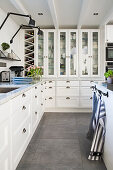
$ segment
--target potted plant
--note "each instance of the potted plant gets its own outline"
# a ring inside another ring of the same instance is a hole
[[[27,76],[33,78],[33,80],[37,80],[36,81],[40,80],[40,79],[42,76],[43,72],[43,68],[38,66],[33,66],[35,65],[28,67],[27,71],[28,70]]]
[[[113,70],[109,70],[105,73],[104,74],[104,75],[107,79],[107,83],[113,84]]]
[[[1,45],[3,52],[7,57],[8,53],[7,51],[10,47],[11,46],[7,43],[3,42]]]

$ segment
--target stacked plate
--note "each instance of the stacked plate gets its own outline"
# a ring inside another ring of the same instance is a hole
[[[28,77],[14,77],[12,80],[14,84],[30,84],[32,82],[32,78]]]

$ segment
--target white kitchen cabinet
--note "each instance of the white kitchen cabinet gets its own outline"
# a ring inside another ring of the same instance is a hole
[[[59,30],[58,33],[58,76],[61,77],[74,77],[72,76],[76,77],[78,73],[78,31],[76,30]]]
[[[100,31],[98,30],[80,30],[80,52],[79,50],[80,56],[80,76],[83,77],[98,77],[100,74]]]
[[[38,58],[37,56],[35,64],[44,68],[43,71],[43,75],[47,77],[52,77],[56,75],[56,31],[54,30],[43,30],[43,34],[41,35],[36,36],[37,38],[36,44],[38,44],[37,47],[38,45],[38,50],[36,51]]]
[[[111,43],[113,43],[113,25],[106,25],[106,32],[105,30],[106,38],[106,42]]]
[[[11,170],[11,147],[10,132],[10,118],[9,120],[10,112],[10,102],[7,102],[7,103],[0,105],[0,116],[1,114],[0,119],[0,169],[3,170]]]

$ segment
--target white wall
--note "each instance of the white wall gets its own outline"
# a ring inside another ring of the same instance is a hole
[[[10,45],[10,49],[9,51],[10,53],[11,49],[16,53],[14,54],[17,54],[20,59],[23,59],[23,50],[22,52],[23,47],[22,49],[23,44],[23,40],[20,39],[24,36],[21,36],[22,32],[23,32],[22,30],[18,33],[14,39],[13,43],[11,45],[10,42],[10,40],[17,30],[18,30],[19,26],[19,25],[16,24],[13,20],[13,18],[12,20],[10,15],[9,17],[4,25],[0,31],[0,50],[1,48],[1,44],[2,42],[6,42],[9,43]],[[21,65],[23,64],[22,60],[21,62],[13,61],[1,60],[0,58],[0,62],[3,62],[7,63],[7,68],[5,67],[0,67],[0,71],[4,70],[8,70],[9,67],[13,65]],[[0,7],[0,25],[1,25],[7,14],[8,13],[5,13]],[[17,17],[16,15],[15,17]]]

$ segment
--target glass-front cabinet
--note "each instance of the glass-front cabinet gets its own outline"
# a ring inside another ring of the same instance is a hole
[[[77,76],[78,62],[78,32],[75,30],[60,30],[58,36],[59,36],[58,43],[58,56],[59,60],[58,64],[59,63],[58,67],[59,69],[59,74],[58,72],[59,77],[66,77]]]
[[[74,77],[72,76],[77,76],[78,72],[78,31],[72,30],[70,30],[69,33],[69,76]]]
[[[56,55],[56,35],[55,30],[43,30],[43,34],[42,35],[38,35],[38,42],[37,40],[38,45],[37,62],[36,62],[38,66],[43,67],[43,76],[46,77],[55,76],[56,72],[55,73]]]
[[[80,76],[83,77],[88,77],[99,76],[99,63],[100,55],[99,57],[100,49],[100,44],[99,31],[97,30],[81,30],[80,35]]]
[[[48,32],[47,30],[47,75],[50,76],[54,76],[55,74],[55,63],[56,65],[55,60],[55,55],[56,53],[55,48],[56,44],[55,40],[56,42],[55,38],[55,34],[53,30],[53,32]]]

